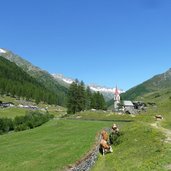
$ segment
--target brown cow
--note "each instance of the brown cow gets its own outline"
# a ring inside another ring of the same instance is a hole
[[[107,141],[109,137],[107,132],[104,130],[101,132],[102,140],[103,138],[106,142]]]
[[[119,133],[119,129],[116,124],[113,124],[112,127],[112,132],[115,133]]]
[[[158,120],[159,120],[163,119],[162,115],[155,115],[155,119]]]
[[[102,155],[104,156],[105,153],[110,152],[112,153],[113,151],[112,147],[109,145],[108,146],[107,140],[106,142],[103,138],[100,143],[100,147],[102,150]]]
[[[112,147],[107,143],[109,142],[107,142],[109,137],[107,132],[106,132],[104,129],[101,133],[102,138],[100,142],[100,148],[102,151],[103,156],[106,152],[113,152],[113,151]]]

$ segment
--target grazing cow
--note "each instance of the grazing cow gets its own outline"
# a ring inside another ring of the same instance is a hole
[[[158,120],[159,120],[163,119],[162,115],[155,115],[155,119]]]
[[[112,127],[112,132],[115,133],[119,133],[119,129],[116,124],[113,124]]]
[[[103,138],[106,142],[107,141],[109,137],[107,132],[104,130],[101,132],[102,140]]]
[[[100,143],[100,148],[102,151],[102,153],[103,157],[105,153],[110,152],[112,153],[113,151],[112,147],[107,143],[107,140],[106,142],[103,138]]]
[[[113,151],[112,147],[107,143],[109,142],[107,142],[109,137],[106,131],[103,130],[101,133],[102,138],[100,142],[100,148],[102,151],[102,155],[103,155],[108,152],[113,152]]]

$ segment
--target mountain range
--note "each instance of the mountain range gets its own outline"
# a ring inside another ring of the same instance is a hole
[[[107,101],[111,100],[114,96],[115,88],[111,88],[103,86],[102,86],[95,84],[87,84],[86,87],[89,86],[91,91],[97,92],[101,92],[99,93],[103,94],[104,97],[106,101]],[[53,77],[59,82],[63,85],[67,87],[69,87],[70,84],[75,81],[75,79],[67,77],[63,76],[65,75],[59,74],[52,74]],[[121,89],[119,89],[120,94],[121,93],[123,93],[125,92]]]
[[[69,85],[76,79],[66,77],[61,74],[51,74],[33,65],[29,62],[17,55],[16,55],[12,52],[2,48],[0,48],[0,56],[2,56],[7,59],[15,63],[31,76],[37,79],[38,82],[51,91],[52,91],[60,97],[61,104],[66,104],[66,96],[68,89]],[[141,100],[150,99],[155,100],[159,97],[163,96],[164,93],[166,98],[167,96],[165,95],[171,96],[171,69],[170,69],[165,72],[161,74],[159,74],[130,89],[124,93],[124,91],[120,89],[119,90],[121,94],[121,98],[124,100]],[[98,91],[103,94],[107,102],[107,100],[108,100],[113,99],[113,94],[115,90],[115,88],[109,88],[104,86],[100,86],[95,84],[85,85],[89,86],[92,91]],[[113,104],[113,100],[111,100],[109,103]]]
[[[37,79],[37,81],[44,85],[46,88],[50,90],[55,92],[56,95],[57,93],[59,97],[61,97],[60,101],[62,101],[62,103],[66,103],[66,94],[70,84],[76,79],[66,77],[61,74],[51,74],[46,71],[41,69],[38,67],[33,65],[28,61],[18,55],[17,55],[10,51],[2,48],[0,48],[0,55],[5,58],[12,62],[13,62],[20,67],[31,76]],[[95,84],[90,84],[92,85],[86,85],[86,87],[89,86],[91,90],[96,92],[98,91],[103,94],[104,97],[106,101],[110,100],[113,98],[113,94],[115,90],[115,88],[109,88],[104,86],[100,86]],[[123,92],[123,90],[120,90],[120,92]]]

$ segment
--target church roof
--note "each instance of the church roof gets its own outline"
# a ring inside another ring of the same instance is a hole
[[[117,95],[119,95],[119,92],[116,86],[114,94]]]

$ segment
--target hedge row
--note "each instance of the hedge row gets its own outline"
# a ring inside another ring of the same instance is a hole
[[[9,118],[0,118],[0,134],[6,133],[13,130],[18,131],[26,130],[27,129],[31,129],[39,126],[53,118],[54,116],[48,113],[41,113],[37,111],[33,112],[31,111],[25,114],[27,115],[24,116],[16,116],[13,120]]]

